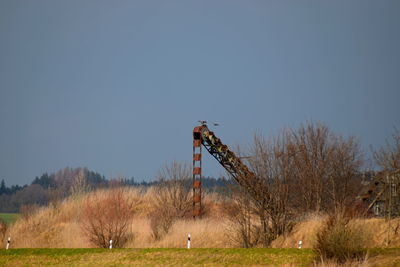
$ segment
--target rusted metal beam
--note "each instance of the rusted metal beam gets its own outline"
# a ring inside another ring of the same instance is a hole
[[[271,199],[269,189],[266,183],[252,172],[249,169],[242,161],[239,157],[226,146],[221,141],[213,132],[209,130],[207,126],[203,122],[203,124],[194,128],[193,133],[194,143],[193,152],[193,211],[194,209],[193,216],[196,217],[201,215],[201,185],[199,187],[195,187],[195,182],[199,180],[201,181],[201,145],[200,148],[200,153],[195,152],[200,141],[206,149],[227,171],[238,183],[242,187],[249,192],[256,202],[261,207],[265,208]],[[198,200],[200,204],[198,206],[196,200]]]

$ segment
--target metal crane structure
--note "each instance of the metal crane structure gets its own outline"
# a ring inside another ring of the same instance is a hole
[[[395,171],[387,172],[382,172],[377,174],[375,179],[370,183],[370,186],[365,194],[360,199],[366,204],[367,208],[366,212],[371,212],[377,216],[383,216],[389,219],[396,216],[400,216],[400,170]]]
[[[205,121],[200,121],[201,125],[194,128],[193,133],[193,218],[200,217],[202,212],[201,199],[202,194],[201,190],[202,146],[222,165],[240,186],[249,192],[254,199],[256,203],[264,207],[270,199],[270,195],[267,184],[263,180],[258,178],[242,161],[238,156],[237,156],[225,145],[221,141],[213,132],[208,129]]]
[[[202,206],[201,202],[202,196],[201,182],[202,172],[202,146],[218,161],[238,184],[248,192],[258,206],[264,208],[272,207],[274,205],[269,205],[273,199],[267,183],[263,180],[259,178],[242,162],[241,158],[237,156],[208,128],[206,121],[199,121],[201,125],[193,128],[193,218],[201,216],[202,212]],[[366,212],[372,212],[377,216],[384,216],[389,219],[395,216],[400,216],[400,170],[380,173],[371,182],[367,192],[358,199],[361,199]]]

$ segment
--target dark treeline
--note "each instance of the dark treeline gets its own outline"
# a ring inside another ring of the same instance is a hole
[[[108,186],[108,181],[104,176],[92,171],[90,171],[86,168],[65,168],[52,174],[45,173],[40,176],[35,178],[30,185],[22,185],[24,186],[14,185],[8,188],[3,179],[0,185],[0,212],[18,212],[22,206],[29,205],[46,205],[51,201],[57,201],[76,192],[77,186],[82,186],[84,190],[90,190],[96,188]],[[84,177],[84,183],[79,184],[79,177]]]
[[[13,185],[8,188],[3,179],[0,185],[0,212],[19,212],[21,207],[33,205],[43,206],[48,204],[53,201],[59,201],[68,196],[79,193],[86,192],[101,188],[107,188],[116,184],[116,183],[124,186],[141,187],[149,187],[158,184],[160,181],[136,181],[133,177],[129,179],[125,178],[115,179],[106,179],[105,176],[93,171],[91,171],[86,168],[65,168],[51,174],[45,173],[40,176],[35,177],[30,185]],[[219,188],[225,187],[226,181],[221,178],[203,177],[203,187],[213,191],[221,191]]]
[[[202,177],[202,186],[210,191],[214,191],[221,187],[225,188],[227,184],[231,184],[233,180],[227,180],[224,178],[203,177]],[[129,186],[133,186],[137,187],[139,186],[144,187],[148,187],[156,185],[160,183],[160,181],[158,180],[151,181],[147,182],[146,181],[136,182],[134,178],[133,177],[129,179],[123,179],[121,180],[122,184]]]
[[[3,178],[0,185],[0,195],[6,194],[11,195],[9,194],[13,194],[18,191],[26,187],[28,186],[26,185],[22,186],[16,185],[12,185],[11,187],[7,187]]]

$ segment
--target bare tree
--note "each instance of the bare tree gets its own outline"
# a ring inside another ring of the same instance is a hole
[[[159,240],[168,233],[173,224],[177,218],[172,208],[167,206],[163,209],[159,207],[155,210],[149,214],[151,232],[152,236],[155,240]]]
[[[294,196],[302,211],[310,212],[317,212],[333,208],[341,208],[346,204],[355,199],[359,183],[356,179],[360,171],[363,161],[358,142],[354,137],[345,138],[332,132],[328,127],[320,123],[310,123],[306,126],[302,125],[299,129],[292,131],[290,148],[288,151],[294,162],[293,182],[299,193]]]
[[[178,218],[182,218],[189,215],[192,209],[191,186],[191,167],[187,164],[174,161],[165,166],[158,172],[157,177],[159,183],[154,188],[155,191],[154,196],[154,212],[150,214],[151,224],[153,231],[153,235],[155,239],[160,239],[163,235],[167,233],[172,225],[174,220]]]
[[[225,210],[228,216],[229,220],[228,228],[229,228],[228,234],[228,238],[232,243],[241,247],[248,248],[254,247],[258,245],[260,241],[261,234],[260,232],[262,227],[260,221],[260,219],[257,207],[254,202],[249,195],[244,189],[237,185],[231,185],[232,200],[225,204]]]
[[[174,212],[176,217],[183,217],[189,213],[190,213],[192,207],[191,188],[191,168],[189,164],[181,163],[174,161],[171,164],[167,165],[158,172],[157,177],[159,184],[155,188],[156,192],[155,197],[156,206],[161,208],[170,207]]]
[[[400,169],[400,131],[396,129],[393,135],[392,136],[392,143],[388,141],[386,143],[386,147],[381,147],[380,149],[373,151],[374,155],[375,162],[384,170],[389,171],[395,171]]]
[[[286,151],[289,134],[289,131],[283,131],[281,135],[273,139],[267,139],[260,135],[254,135],[253,141],[248,151],[247,164],[256,177],[251,177],[258,182],[255,184],[251,184],[253,190],[247,190],[247,188],[233,188],[234,212],[229,213],[232,223],[233,236],[235,240],[240,241],[241,246],[248,247],[259,245],[268,246],[278,236],[286,233],[292,228],[292,210],[289,204],[290,196],[290,187],[292,176],[292,159]],[[238,146],[236,154],[241,155],[241,150]]]
[[[357,195],[358,195],[361,181],[358,178],[363,161],[358,142],[353,136],[346,139],[342,137],[338,137],[334,139],[331,157],[329,164],[329,177],[327,182],[324,187],[328,197],[325,209],[333,209],[337,213],[346,209],[350,204],[354,202]]]
[[[362,162],[362,158],[357,140],[352,137],[344,138],[331,132],[328,127],[320,123],[314,124],[310,123],[295,130],[285,129],[281,134],[274,138],[267,139],[261,135],[255,135],[248,151],[247,163],[257,180],[257,186],[253,185],[252,190],[247,190],[248,198],[253,200],[253,213],[249,218],[254,219],[255,215],[259,220],[259,242],[266,247],[277,237],[286,233],[292,229],[296,214],[307,212],[315,212],[341,209],[355,199],[359,185],[357,178]]]
[[[295,163],[295,170],[296,176],[295,178],[296,186],[299,190],[298,195],[302,198],[298,200],[305,211],[312,211],[319,212],[322,208],[322,204],[324,196],[323,188],[324,186],[324,181],[327,181],[329,174],[328,167],[328,163],[330,159],[331,149],[329,142],[330,135],[329,130],[325,125],[319,124],[318,125],[310,124],[306,126],[302,125],[299,129],[292,131],[291,136],[292,145],[290,151],[292,157]]]
[[[274,139],[268,141],[262,135],[255,135],[251,146],[249,152],[251,156],[248,161],[250,167],[256,176],[264,182],[269,191],[263,204],[258,203],[256,211],[260,221],[261,228],[260,233],[261,235],[260,240],[264,246],[268,246],[276,237],[285,233],[291,229],[292,225],[291,219],[292,213],[289,203],[290,191],[290,187],[292,176],[292,160],[286,150],[288,146],[289,136],[288,131],[283,131],[281,135]]]
[[[83,209],[83,229],[92,244],[99,247],[107,248],[110,240],[113,240],[113,247],[123,247],[128,240],[130,235],[128,227],[133,215],[134,202],[126,195],[124,188],[120,187],[111,190],[103,191],[101,196],[98,192],[88,197],[88,198]]]
[[[71,185],[70,192],[71,190],[71,195],[76,196],[81,195],[86,192],[89,191],[89,186],[87,182],[87,179],[85,175],[84,169],[80,168],[78,172],[74,177]]]

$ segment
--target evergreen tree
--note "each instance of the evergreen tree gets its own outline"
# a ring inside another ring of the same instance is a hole
[[[4,179],[2,179],[0,187],[0,195],[8,193],[7,192],[7,187],[6,187]]]
[[[53,188],[55,187],[55,183],[54,176],[50,176],[46,173],[44,173],[40,178],[36,177],[32,183],[32,184],[36,184],[40,185],[44,188],[46,189],[49,188]]]

